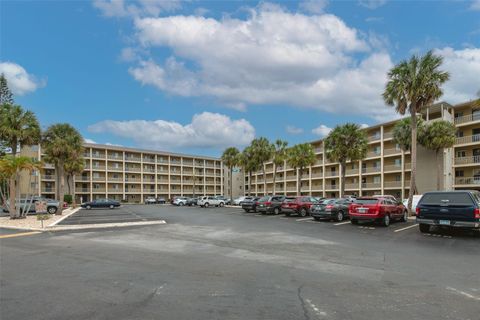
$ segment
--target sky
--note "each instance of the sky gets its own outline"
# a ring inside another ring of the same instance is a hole
[[[377,0],[343,1],[169,1],[147,0],[125,1],[94,0],[90,1],[0,1],[0,72],[4,73],[15,96],[16,103],[36,113],[43,129],[54,123],[68,122],[78,129],[86,141],[158,150],[217,156],[229,145],[243,149],[255,137],[287,140],[290,145],[323,138],[334,126],[348,122],[355,122],[364,127],[400,117],[381,98],[389,69],[404,59],[432,50],[444,58],[443,69],[450,72],[451,78],[444,86],[443,100],[453,104],[476,98],[480,88],[480,1],[399,1]]]

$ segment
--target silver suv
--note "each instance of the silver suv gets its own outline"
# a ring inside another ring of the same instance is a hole
[[[46,209],[49,214],[54,214],[57,212],[60,205],[60,202],[56,200],[41,197],[37,196],[35,196],[31,199],[25,199],[25,198],[17,200],[16,205],[21,207],[20,208],[21,212],[23,212],[29,209],[29,213],[36,213],[35,208],[35,203],[39,201],[44,201],[46,204]],[[8,211],[6,204],[3,208],[4,213],[5,212],[9,212]],[[7,205],[9,200],[7,198]]]
[[[225,205],[225,201],[214,196],[202,196],[197,202],[198,205],[206,208],[210,206],[215,206],[222,207]]]

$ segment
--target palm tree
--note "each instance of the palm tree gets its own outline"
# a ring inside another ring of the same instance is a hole
[[[31,180],[31,172],[35,170],[40,170],[41,163],[29,157],[23,156],[16,157],[12,155],[6,155],[0,159],[0,174],[2,178],[8,180],[8,186],[9,200],[8,207],[11,219],[24,218],[26,215],[27,210],[20,211],[20,206],[16,208],[16,199],[19,200],[19,188],[17,188],[20,178],[20,172],[24,170],[28,171]],[[3,189],[1,192],[2,202],[6,202],[7,196]],[[29,180],[29,182],[29,187],[31,184]]]
[[[283,166],[284,163],[287,157],[287,147],[288,143],[289,142],[278,139],[275,141],[274,148],[275,148],[272,161],[274,166],[273,179],[273,194],[275,194],[276,190],[276,177],[278,166]]]
[[[267,138],[262,137],[252,140],[251,145],[252,150],[254,159],[257,163],[261,164],[261,167],[263,175],[263,183],[264,187],[263,190],[265,195],[268,194],[266,187],[267,185],[266,178],[265,167],[264,163],[271,159],[274,151],[274,146],[269,142]]]
[[[443,61],[443,57],[435,55],[430,51],[422,57],[414,56],[407,61],[402,61],[391,69],[388,74],[389,79],[387,83],[383,94],[383,98],[386,103],[391,106],[395,106],[397,112],[401,114],[410,113],[412,127],[411,128],[411,174],[408,205],[409,212],[412,206],[413,195],[416,190],[416,184],[415,180],[416,174],[417,142],[417,113],[421,111],[424,107],[430,105],[444,94],[440,86],[449,79],[449,73],[439,70]]]
[[[451,148],[455,144],[456,138],[456,128],[454,124],[450,122],[443,120],[434,121],[425,128],[425,133],[422,139],[422,144],[428,149],[435,151],[437,166],[437,190],[441,190],[441,179],[442,169],[441,162],[439,158],[440,151],[446,148]]]
[[[248,194],[250,197],[251,193],[252,173],[257,171],[261,168],[260,167],[262,164],[258,162],[258,160],[254,157],[253,150],[252,146],[247,146],[239,155],[239,160],[238,164],[242,167],[245,173],[248,173],[249,178],[248,183]]]
[[[237,148],[233,147],[228,147],[223,153],[221,158],[224,163],[224,164],[229,170],[230,175],[229,179],[230,191],[230,200],[233,201],[233,197],[232,182],[233,168],[238,165],[239,155],[239,151]]]
[[[368,142],[366,134],[360,127],[359,125],[351,123],[347,123],[340,126],[336,126],[329,134],[324,141],[326,157],[332,161],[340,163],[341,169],[341,184],[340,197],[344,197],[345,185],[345,181],[346,161],[356,161],[364,159],[366,156],[368,146]]]
[[[0,76],[0,104],[4,104],[5,103],[13,105],[14,103],[13,95],[9,88],[8,87],[7,79],[5,77],[3,72]]]
[[[297,178],[297,195],[300,196],[301,194],[301,180],[303,173],[304,169],[312,165],[316,162],[316,156],[312,145],[308,143],[298,144],[287,150],[287,162],[290,166],[294,168],[295,172],[298,168],[299,172]]]
[[[12,105],[8,103],[5,103],[0,106],[0,140],[2,144],[11,148],[12,155],[15,156],[17,152],[17,147],[21,146],[37,144],[40,140],[41,135],[40,132],[40,127],[37,118],[33,112],[23,110],[21,106],[17,105]]]
[[[67,179],[68,194],[72,195],[73,201],[74,206],[75,204],[75,181],[73,181],[72,185],[73,189],[73,193],[71,192],[70,183],[70,178],[74,179],[73,178],[75,175],[80,174],[84,171],[85,163],[84,159],[83,158],[82,153],[81,153],[76,156],[76,157],[69,159],[65,162],[64,168]]]
[[[56,174],[56,194],[61,204],[64,198],[65,170],[65,166],[68,161],[83,152],[83,139],[80,133],[75,128],[68,124],[64,123],[51,125],[44,133],[42,139],[42,146],[46,155],[45,160],[55,166]],[[56,214],[61,215],[63,207],[62,204]]]

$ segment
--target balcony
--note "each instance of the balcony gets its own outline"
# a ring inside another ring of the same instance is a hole
[[[139,178],[134,178],[126,177],[125,180],[125,182],[129,183],[132,182],[141,182],[141,179]]]
[[[193,161],[185,161],[184,159],[183,164],[185,166],[193,166]]]
[[[143,183],[155,183],[155,179],[143,179]]]
[[[325,173],[325,177],[337,177],[339,174],[339,172],[335,171],[331,172],[333,171],[326,171]]]
[[[99,165],[95,166],[96,165],[92,166],[91,170],[92,168],[92,170],[103,171],[106,169],[106,166]]]
[[[139,167],[126,167],[125,170],[127,172],[141,172],[141,168]]]
[[[380,157],[381,155],[380,151],[368,151],[366,157],[367,158]]]
[[[455,185],[458,186],[464,185],[465,186],[472,185],[479,186],[480,184],[480,176],[476,176],[474,177],[459,177],[455,178]]]
[[[94,177],[96,176],[92,177],[92,181],[96,181],[105,182],[105,176],[101,177]]]
[[[363,188],[366,189],[380,189],[382,184],[378,183],[372,182],[374,183],[362,183],[362,190]]]
[[[402,166],[400,165],[385,165],[384,168],[384,172],[400,171],[402,170]]]
[[[167,164],[169,163],[168,159],[158,158],[157,161],[157,163]]]
[[[211,163],[207,163],[205,166],[205,167],[210,168],[214,168],[214,165]]]
[[[141,162],[141,158],[139,157],[126,156],[125,159],[125,161],[136,162]]]
[[[358,175],[359,173],[359,169],[357,168],[355,169],[347,169],[346,171],[346,175]]]
[[[111,193],[123,193],[123,189],[117,188],[108,188],[108,192]]]
[[[388,149],[384,149],[384,156],[391,155],[401,154],[401,150],[396,148],[390,148]]]
[[[401,181],[384,181],[384,188],[401,188],[402,184]]]
[[[315,153],[320,154],[318,153],[323,153],[323,148],[322,147],[318,147],[314,149],[315,151]]]
[[[295,191],[296,192],[297,191],[297,187],[288,187],[287,186],[286,191]]]
[[[179,160],[174,160],[172,159],[170,163],[173,165],[177,165],[180,166],[181,165],[181,161]]]
[[[106,157],[110,160],[114,160],[121,161],[123,160],[123,155],[109,155]]]
[[[480,114],[476,113],[477,114],[471,114],[458,117],[457,116],[454,120],[455,125],[465,124],[467,123],[476,121],[480,121]]]
[[[75,190],[76,193],[82,192],[85,193],[90,192],[90,188],[81,188],[77,187]]]
[[[480,164],[480,156],[471,156],[467,157],[459,157],[455,158],[455,165],[463,165],[476,164]]]
[[[155,173],[155,169],[153,168],[145,168],[144,167],[143,172],[151,173]]]
[[[345,189],[350,190],[354,190],[359,189],[359,183],[346,183],[345,185]]]
[[[368,136],[368,141],[371,142],[376,141],[381,139],[381,136],[379,132],[373,135]]]
[[[102,154],[92,153],[91,157],[97,159],[105,159],[105,154]]]
[[[124,181],[123,177],[118,178],[117,176],[117,178],[113,177],[108,177],[107,180],[109,182],[122,182]]]
[[[55,180],[55,176],[51,175],[42,175],[42,180]]]
[[[384,132],[383,138],[385,139],[383,140],[392,139],[393,137],[393,132]]]
[[[380,168],[381,167],[368,167],[366,168],[362,168],[362,173],[376,173],[381,171]]]
[[[55,193],[55,189],[52,187],[42,187],[41,189],[42,193]]]
[[[145,157],[143,158],[143,162],[151,163],[155,163],[155,158]]]
[[[123,171],[123,167],[114,167],[108,166],[107,169],[109,171]]]
[[[321,173],[312,173],[312,179],[315,178],[323,178],[323,173],[319,172]]]
[[[461,137],[457,137],[456,140],[456,144],[458,145],[474,143],[480,143],[480,134],[478,134],[474,135]]]

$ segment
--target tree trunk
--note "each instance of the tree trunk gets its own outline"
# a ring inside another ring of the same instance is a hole
[[[15,219],[17,217],[16,214],[16,204],[15,199],[16,193],[15,176],[17,175],[12,175],[9,180],[10,180],[9,187],[9,209],[10,217],[11,219]]]
[[[340,194],[340,198],[343,198],[345,191],[345,179],[346,163],[341,163],[341,185]]]
[[[440,191],[441,189],[441,175],[442,173],[441,166],[442,168],[441,163],[439,157],[439,149],[438,149],[434,152],[436,152],[437,172],[437,191]]]
[[[413,196],[416,191],[416,183],[415,179],[416,175],[416,170],[417,148],[417,120],[416,111],[414,107],[410,105],[411,121],[411,128],[412,132],[411,133],[411,170],[410,185],[408,203],[408,211],[412,213],[412,208]]]
[[[71,194],[70,181],[70,174],[68,174],[67,177],[67,182],[68,194],[72,195]]]
[[[233,183],[233,167],[230,167],[230,175],[229,179],[230,185],[230,198],[233,202],[233,191],[232,187]]]
[[[300,196],[301,196],[301,178],[303,173],[303,169],[301,167],[298,172],[297,183],[297,195]]]
[[[264,186],[264,195],[268,195],[267,188],[266,176],[265,169],[265,165],[263,165],[262,168],[264,183],[263,182]]]
[[[275,195],[276,191],[276,176],[277,170],[277,166],[274,162],[273,166],[274,164],[273,180],[272,196],[273,195]]]
[[[15,139],[14,140],[10,146],[11,150],[11,155],[14,157],[16,157],[17,151],[18,141],[19,140]]]
[[[251,196],[251,189],[252,175],[252,171],[249,171],[249,185],[248,196]]]
[[[14,197],[16,203],[17,199],[19,201],[19,205],[16,209],[16,218],[22,218],[21,212],[22,208],[21,202],[20,200],[21,196],[20,191],[20,173],[18,170],[15,176],[15,187],[16,193]]]
[[[64,188],[65,183],[64,172],[64,165],[62,161],[59,161],[58,169],[59,175],[59,189],[58,187],[59,195],[59,204],[60,202],[59,208],[56,213],[58,215],[62,215],[63,211]]]
[[[72,198],[72,205],[74,209],[76,206],[76,194],[75,196],[76,190],[75,181],[73,181],[72,187],[73,191]]]

